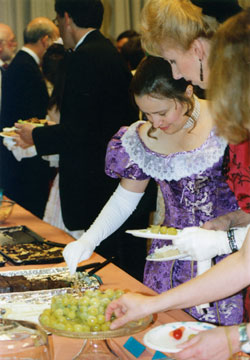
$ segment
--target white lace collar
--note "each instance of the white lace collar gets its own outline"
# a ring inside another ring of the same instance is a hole
[[[207,168],[211,168],[216,162],[218,162],[223,155],[227,144],[226,140],[215,135],[214,130],[212,130],[207,140],[199,148],[185,152],[180,152],[168,155],[159,154],[147,148],[139,136],[138,129],[145,121],[137,121],[130,126],[121,138],[122,144],[129,156],[131,160],[139,166],[145,174],[155,179],[171,181],[172,180],[179,180],[185,177],[204,172]]]

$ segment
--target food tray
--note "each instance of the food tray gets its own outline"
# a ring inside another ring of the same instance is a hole
[[[0,267],[4,266],[6,262],[6,260],[0,253]]]
[[[63,262],[62,248],[66,245],[59,243],[57,243],[46,240],[36,233],[25,226],[21,225],[22,226],[8,227],[4,227],[0,228],[0,253],[9,261],[16,265],[33,264],[45,264]]]
[[[95,277],[89,276],[86,272],[80,273],[82,277],[79,281],[77,287],[35,291],[17,292],[0,294],[0,309],[3,309],[3,317],[9,319],[14,318],[18,320],[26,320],[38,323],[38,318],[44,309],[50,307],[51,298],[56,295],[68,293],[72,293],[78,296],[80,291],[83,292],[88,289],[95,289],[99,288],[99,283]],[[47,276],[54,276],[60,279],[74,278],[70,274],[67,267],[58,267],[56,268],[33,269],[14,271],[4,271],[0,272],[0,276],[18,276],[22,275],[31,280],[34,279],[41,279]]]
[[[53,267],[55,268],[32,269],[13,271],[6,271],[0,272],[0,276],[9,276],[7,277],[19,276],[21,275],[26,277],[28,281],[37,280],[41,280],[49,276],[57,280],[67,280],[73,282],[77,285],[77,290],[84,291],[87,289],[94,289],[99,288],[99,283],[95,276],[89,276],[87,272],[77,272],[76,275],[70,275],[68,267]],[[27,292],[9,293],[4,293],[0,294],[0,301],[7,294],[13,295],[15,293],[18,298],[19,294],[22,297],[24,293],[29,295],[35,293],[35,291],[25,291]],[[40,290],[37,292],[41,292],[41,294],[46,294],[46,292],[50,292],[53,290]]]

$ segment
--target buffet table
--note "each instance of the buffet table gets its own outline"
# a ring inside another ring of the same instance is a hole
[[[24,225],[48,240],[66,244],[73,240],[71,236],[60,230],[44,222],[16,204],[13,211],[12,215],[4,225],[7,227],[11,226]],[[118,288],[146,294],[154,294],[154,292],[113,264],[111,263],[96,273],[101,277],[103,283],[102,288]],[[78,352],[82,348],[83,340],[69,338],[52,335],[50,335],[49,339],[55,360],[71,360]],[[193,318],[181,310],[176,310],[163,313],[157,315],[153,324],[142,332],[132,336],[143,345],[143,335],[151,328],[165,323],[179,321],[193,321]],[[129,337],[119,337],[111,340],[114,345],[119,345],[116,350],[121,359],[135,359],[135,357],[123,347]],[[36,265],[30,265],[22,266],[21,268],[30,269],[45,267],[65,266],[65,262],[58,264]],[[139,359],[152,359],[156,351],[147,348],[140,356]],[[90,259],[81,263],[80,265],[96,262],[104,261],[104,258],[94,253]],[[5,266],[0,268],[1,272],[13,270],[19,270],[20,266],[13,266],[6,262]]]

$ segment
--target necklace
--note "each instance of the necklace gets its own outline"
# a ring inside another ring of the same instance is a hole
[[[194,96],[194,107],[193,111],[191,115],[187,120],[184,126],[183,125],[184,130],[185,128],[189,128],[193,126],[194,122],[198,120],[200,113],[200,104],[196,96]]]

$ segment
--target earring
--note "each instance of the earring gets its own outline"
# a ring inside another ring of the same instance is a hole
[[[199,59],[200,63],[200,81],[203,81],[203,68],[201,59]]]

